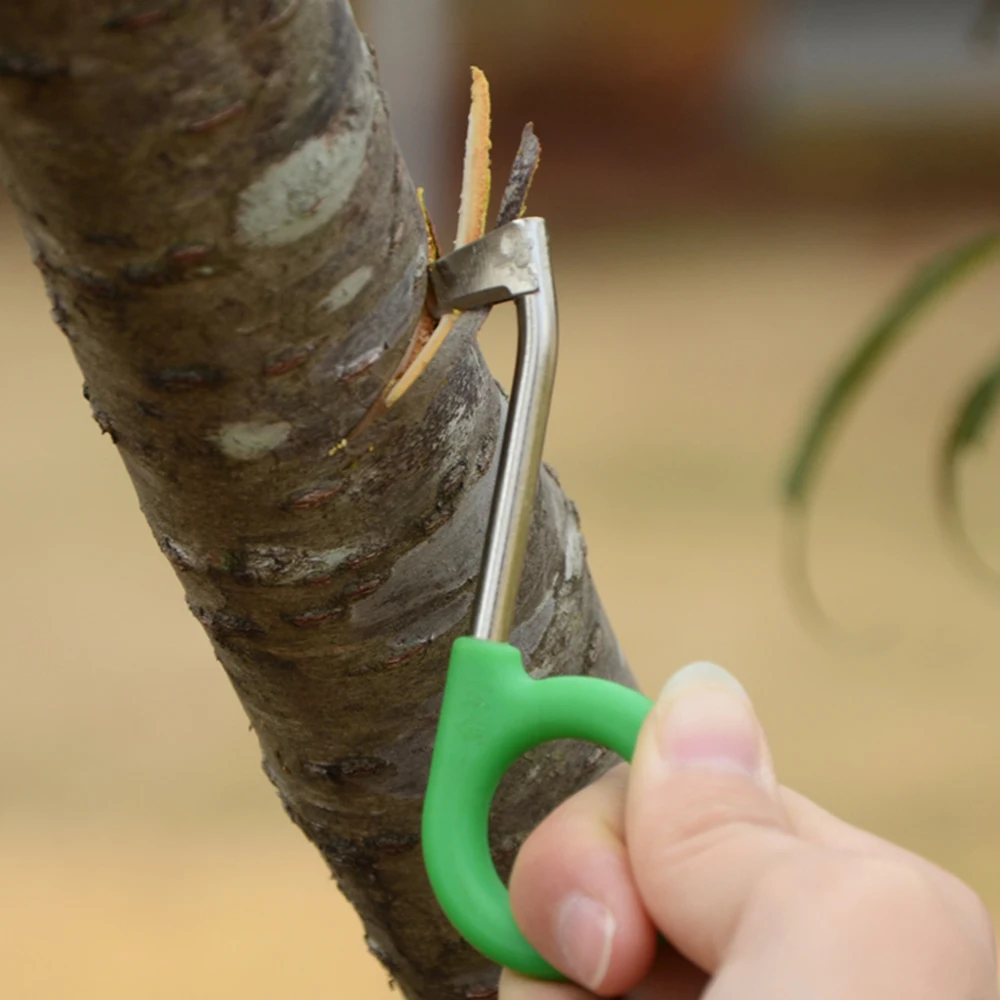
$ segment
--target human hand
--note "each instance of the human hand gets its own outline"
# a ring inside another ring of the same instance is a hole
[[[673,677],[642,728],[631,767],[621,766],[562,805],[533,832],[519,854],[511,880],[511,901],[517,923],[541,955],[581,986],[534,981],[504,970],[499,1000],[584,1000],[598,996],[678,1000],[998,1000],[995,940],[990,919],[978,897],[958,879],[922,858],[845,823],[776,782],[769,749],[745,691],[727,672],[710,664],[692,664]]]

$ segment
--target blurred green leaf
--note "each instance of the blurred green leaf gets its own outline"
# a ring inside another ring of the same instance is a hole
[[[828,383],[795,451],[784,485],[784,499],[791,506],[804,506],[807,502],[832,436],[846,416],[850,403],[872,378],[891,351],[899,347],[907,335],[913,332],[916,319],[922,311],[944,292],[950,290],[962,279],[968,277],[1000,251],[1000,232],[990,232],[956,248],[952,248],[930,261],[894,300],[873,326],[866,332],[840,369]]]
[[[783,485],[783,498],[790,515],[784,561],[794,595],[815,623],[830,626],[810,585],[807,563],[807,548],[804,521],[809,502],[835,432],[842,426],[853,402],[870,383],[882,365],[916,328],[916,321],[925,309],[1000,253],[1000,231],[991,231],[933,257],[901,291],[863,336],[823,390],[792,457]],[[963,452],[979,439],[994,408],[1000,388],[995,383],[995,372],[977,381],[956,419],[949,441],[942,489],[952,488],[951,506],[942,510],[956,512],[953,467]]]
[[[961,512],[958,470],[961,460],[971,448],[984,444],[989,430],[1000,406],[1000,357],[994,365],[973,381],[960,404],[940,450],[937,477],[938,495],[943,523],[956,549],[978,570],[984,573],[994,582],[1000,582],[1000,573],[985,561],[969,534]]]

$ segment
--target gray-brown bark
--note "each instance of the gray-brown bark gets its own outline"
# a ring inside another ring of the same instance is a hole
[[[288,813],[321,852],[365,923],[368,943],[409,998],[483,997],[494,987],[496,970],[460,942],[437,908],[426,881],[418,841],[420,808],[449,643],[468,623],[504,402],[473,341],[483,315],[466,314],[430,367],[400,402],[339,450],[332,449],[365,414],[407,351],[425,296],[426,238],[412,185],[393,143],[371,55],[342,0],[156,0],[131,4],[104,0],[9,0],[0,7],[0,146],[3,174],[62,327],[79,362],[96,421],[117,445],[157,542],[174,567],[258,735],[265,768]],[[535,672],[586,672],[627,681],[628,674],[589,580],[574,508],[546,473],[539,495],[514,640]],[[501,868],[543,813],[610,762],[592,747],[564,743],[527,757],[503,785],[495,810],[494,843]]]

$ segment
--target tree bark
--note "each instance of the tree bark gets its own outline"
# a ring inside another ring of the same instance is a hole
[[[474,342],[484,312],[464,314],[432,363],[398,404],[351,435],[409,351],[424,304],[427,240],[412,184],[394,145],[371,54],[343,0],[8,0],[0,6],[0,158],[3,175],[51,300],[53,315],[79,361],[95,420],[118,448],[157,542],[175,570],[258,736],[265,769],[290,817],[317,847],[365,924],[368,945],[409,998],[487,997],[495,988],[496,970],[459,940],[430,895],[419,847],[420,810],[449,646],[468,624],[494,476],[504,401]],[[575,509],[547,471],[539,491],[513,640],[535,674],[583,672],[632,683],[587,573]],[[609,753],[566,742],[531,754],[505,780],[495,805],[492,835],[498,866],[505,871],[527,832],[553,805],[614,762]]]

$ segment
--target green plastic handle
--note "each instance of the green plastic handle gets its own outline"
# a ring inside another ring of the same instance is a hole
[[[640,727],[653,703],[645,696],[621,685],[597,678],[559,677],[534,680],[524,671],[520,652],[511,645],[462,636],[453,644],[422,819],[422,838],[425,863],[434,892],[451,923],[471,945],[494,962],[533,978],[562,981],[564,977],[531,946],[514,921],[508,894],[492,862],[488,841],[489,809],[499,783],[509,766],[529,749],[549,741],[566,738],[582,739],[607,747],[630,761]]]

